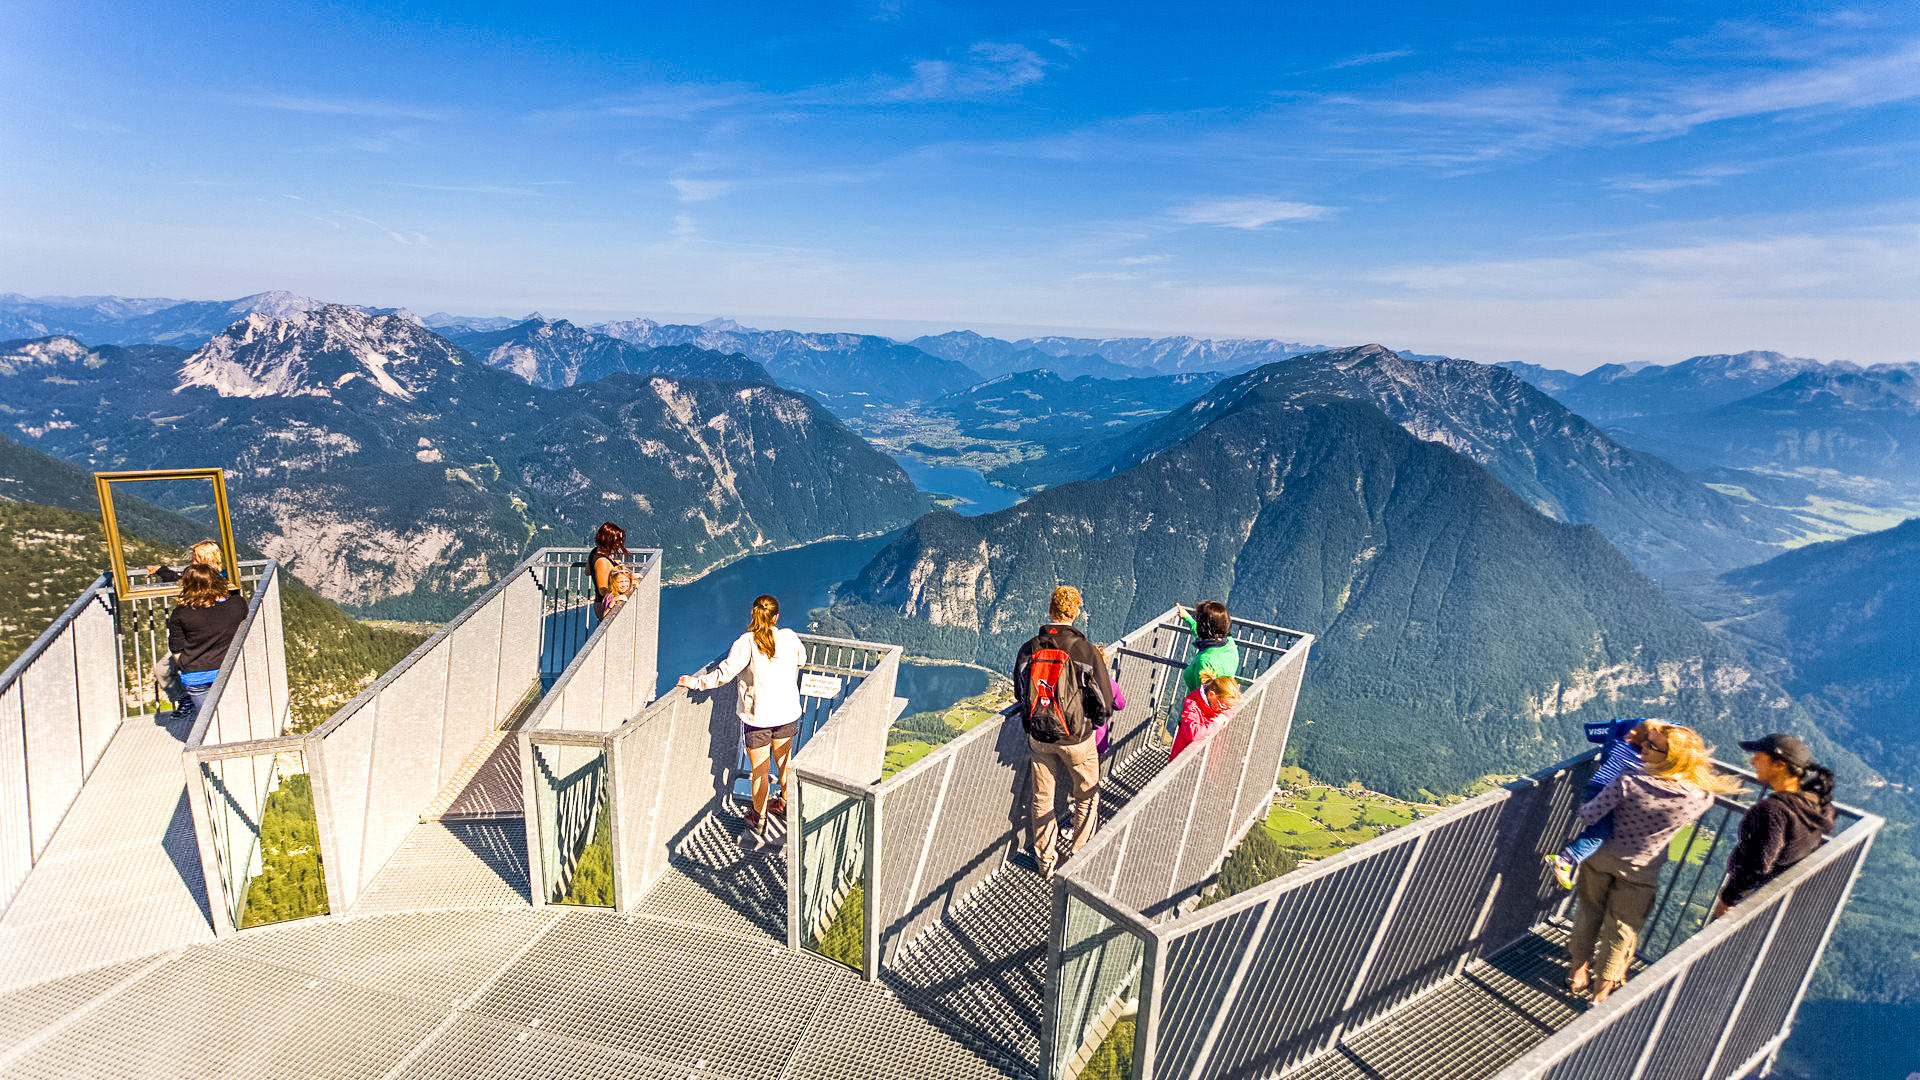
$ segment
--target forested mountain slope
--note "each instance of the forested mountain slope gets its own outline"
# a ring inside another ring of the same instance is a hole
[[[1804,533],[1803,523],[1783,512],[1720,494],[1654,456],[1621,446],[1596,427],[1503,368],[1450,359],[1412,361],[1382,347],[1371,345],[1304,356],[1235,376],[1192,403],[1147,426],[1102,475],[1127,469],[1181,440],[1213,416],[1244,406],[1249,400],[1279,401],[1332,394],[1373,404],[1416,438],[1450,447],[1476,461],[1534,508],[1558,520],[1594,526],[1646,573],[1663,579],[1719,571],[1765,559]]]
[[[1593,529],[1556,522],[1532,509],[1475,462],[1437,443],[1416,439],[1372,405],[1331,397],[1246,395],[1217,409],[1187,438],[1113,477],[1049,490],[1012,509],[970,520],[946,513],[925,516],[843,588],[832,615],[847,629],[941,655],[1004,666],[1041,616],[1050,588],[1067,581],[1085,590],[1093,635],[1108,640],[1175,603],[1222,596],[1238,614],[1318,634],[1294,743],[1302,765],[1329,780],[1357,777],[1393,794],[1456,790],[1478,775],[1536,768],[1580,749],[1579,720],[1625,713],[1669,715],[1698,725],[1723,747],[1752,729],[1757,717],[1819,735],[1807,713],[1664,596]]]

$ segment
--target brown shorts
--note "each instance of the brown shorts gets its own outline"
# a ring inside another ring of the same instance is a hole
[[[798,725],[796,721],[772,728],[760,728],[743,725],[745,748],[754,749],[768,747],[774,740],[791,740],[796,736]]]

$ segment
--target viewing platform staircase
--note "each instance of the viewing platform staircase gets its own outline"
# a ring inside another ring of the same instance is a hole
[[[1178,704],[1192,636],[1168,611],[1119,640],[1114,671],[1129,704],[1113,721],[1097,829],[1050,880],[1035,872],[1026,835],[1026,738],[1016,718],[1000,713],[889,776],[885,768],[901,649],[804,634],[808,689],[785,819],[748,831],[733,687],[655,696],[661,553],[637,555],[638,591],[604,620],[592,618],[584,548],[537,551],[396,666],[311,731],[290,731],[278,566],[242,565],[248,618],[191,728],[159,715],[149,682],[167,599],[118,600],[103,576],[0,679],[0,1077],[940,1077],[1663,1078],[1733,1080],[1770,1067],[1880,820],[1849,808],[1823,848],[1716,922],[1704,920],[1747,798],[1722,798],[1668,869],[1634,977],[1604,1006],[1585,1010],[1561,993],[1566,900],[1542,860],[1567,835],[1588,759],[1573,759],[1230,897],[1202,900],[1229,854],[1267,815],[1313,641],[1309,635],[1238,621],[1244,702],[1213,735],[1168,765],[1164,724]]]

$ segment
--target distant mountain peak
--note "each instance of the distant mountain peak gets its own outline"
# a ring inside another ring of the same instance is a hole
[[[326,304],[278,317],[254,311],[219,334],[183,362],[176,391],[202,386],[224,397],[336,397],[359,380],[400,401],[411,401],[443,364],[460,364],[458,350],[419,324],[393,314],[374,315],[346,305]]]
[[[70,336],[60,335],[40,339],[10,343],[4,354],[0,356],[0,376],[13,376],[30,368],[58,366],[62,364],[87,361],[92,354],[86,345]]]

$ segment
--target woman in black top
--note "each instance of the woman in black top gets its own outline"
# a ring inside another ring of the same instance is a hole
[[[604,522],[595,533],[595,546],[588,563],[595,589],[596,611],[614,589],[613,574],[624,566],[629,554],[626,546],[624,529],[612,522]]]
[[[247,616],[247,604],[229,589],[213,567],[195,563],[181,573],[181,590],[167,623],[169,650],[189,699],[187,709],[176,711],[176,719],[195,716],[218,674],[233,638]]]
[[[1715,918],[1819,848],[1835,824],[1832,770],[1814,762],[1810,749],[1797,736],[1773,733],[1759,740],[1740,742],[1741,748],[1750,752],[1754,774],[1772,790],[1741,819],[1738,842],[1729,857],[1727,880],[1711,914]]]

